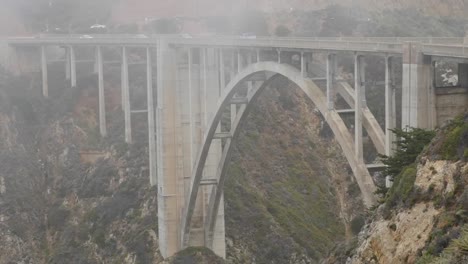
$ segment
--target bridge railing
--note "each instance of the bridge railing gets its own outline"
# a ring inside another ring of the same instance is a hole
[[[290,38],[266,37],[246,38],[235,36],[219,36],[214,38],[200,37],[187,38],[173,37],[168,37],[169,42],[180,45],[205,46],[203,45],[226,47],[244,47],[253,48],[260,47],[292,49],[309,49],[332,50],[365,51],[370,52],[378,52],[401,53],[402,48],[401,43],[383,42],[376,42],[364,41],[360,39],[346,40],[338,38]]]
[[[468,45],[451,46],[436,44],[425,44],[427,45],[423,45],[422,50],[423,53],[429,55],[439,56],[458,57],[468,57]]]
[[[30,37],[21,37],[8,39],[7,42],[14,45],[120,45],[149,46],[156,45],[158,39],[163,39],[173,44],[184,46],[211,46],[241,48],[256,48],[301,49],[311,49],[337,51],[348,51],[389,53],[400,54],[403,52],[402,45],[406,42],[418,42],[423,44],[423,52],[430,54],[436,54],[467,57],[466,49],[468,49],[468,38],[445,38],[429,37],[425,38],[417,37],[402,38],[394,37],[291,37],[257,37],[253,36],[249,37],[235,36],[211,36],[207,35],[195,36],[184,34],[153,35],[135,34],[105,34],[83,35],[78,34],[68,35],[55,35],[42,35]]]
[[[241,39],[264,40],[270,40],[305,41],[325,41],[348,42],[398,43],[411,42],[418,42],[432,44],[468,44],[468,38],[456,37],[281,37],[259,36],[246,37],[231,35],[200,35],[178,34],[38,34],[40,35],[18,37],[14,37],[11,39],[48,39],[52,38],[59,39],[82,39],[87,37],[90,39],[117,39],[121,38],[130,39],[148,39],[171,38],[194,39],[226,39],[237,40]]]

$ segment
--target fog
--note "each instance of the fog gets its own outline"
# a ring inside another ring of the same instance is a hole
[[[400,27],[411,27],[425,16],[448,16],[447,24],[464,24],[456,21],[468,13],[468,9],[463,0],[430,1],[426,0],[384,0],[380,1],[362,0],[336,0],[332,1],[318,0],[300,0],[290,1],[274,0],[240,1],[218,0],[189,0],[167,1],[137,0],[85,0],[81,1],[65,0],[2,0],[0,35],[24,35],[42,33],[53,34],[80,33],[138,33],[157,34],[164,33],[213,34],[236,35],[244,33],[250,33],[258,35],[275,35],[277,26],[286,27],[290,32],[285,35],[308,36],[327,36],[327,33],[319,34],[325,24],[336,24],[331,26],[338,27],[338,32],[329,34],[338,36],[343,35],[375,35],[372,29],[390,21],[384,21],[389,12],[400,13],[403,19],[394,23],[401,23]],[[91,25],[106,25],[106,29],[90,30]],[[353,27],[353,31],[363,30],[364,32],[348,32],[339,27]],[[398,32],[390,32],[384,34],[397,36]],[[409,19],[415,15],[415,22]],[[419,33],[422,37],[428,34]],[[410,35],[418,35],[417,31]]]

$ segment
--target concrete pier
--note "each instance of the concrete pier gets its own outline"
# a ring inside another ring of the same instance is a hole
[[[403,69],[402,92],[402,127],[434,128],[435,124],[433,121],[433,113],[435,113],[435,106],[434,102],[435,92],[433,87],[432,70],[432,62],[431,57],[423,54],[421,43],[408,42],[403,45]]]
[[[218,101],[222,91],[219,86],[220,81],[218,77],[219,68],[219,64],[217,64],[216,54],[215,50],[208,49],[207,59],[208,67],[208,87],[206,100],[207,108],[207,118],[210,122],[216,113]],[[218,256],[225,258],[225,241],[224,218],[224,201],[223,198],[218,213],[216,226],[214,231],[213,240],[214,241],[212,249]],[[203,179],[215,179],[222,153],[221,143],[221,139],[216,139],[212,144],[210,148],[203,176]],[[202,186],[202,194],[199,193],[198,200],[203,200],[203,215],[205,219],[211,193],[216,188],[212,185]],[[205,242],[205,229],[203,220],[200,224],[201,229],[200,240],[202,236]],[[216,132],[221,132],[219,125]],[[237,112],[237,108],[234,114],[234,119]]]
[[[121,74],[122,96],[122,108],[124,113],[125,133],[125,143],[132,143],[132,136],[131,117],[131,113],[130,96],[129,87],[128,64],[127,48],[123,46],[122,51],[122,61],[121,70],[122,76]]]
[[[362,120],[363,116],[362,109],[365,105],[365,81],[364,76],[365,73],[364,56],[356,54],[355,57],[355,76],[354,74],[355,82],[355,88],[354,86],[355,94],[355,139],[355,155],[358,160],[363,160],[363,151],[362,134],[363,136]]]
[[[247,81],[247,91],[250,92],[253,88],[253,81],[249,81],[251,80]],[[252,63],[252,57],[249,51],[247,54],[247,65],[251,65]]]
[[[98,80],[98,97],[99,103],[99,123],[100,133],[103,137],[107,136],[106,121],[105,100],[104,86],[103,73],[103,66],[102,51],[100,46],[99,45],[96,49],[97,58]]]
[[[243,64],[241,50],[237,50],[237,73],[238,73],[242,70]],[[233,104],[230,106],[231,108],[230,116],[231,124],[232,125],[234,121],[237,114],[237,106],[234,104]]]
[[[394,134],[391,130],[396,128],[396,111],[395,88],[395,79],[393,62],[393,58],[387,55],[385,58],[385,155],[389,156],[393,154],[393,147],[395,139]]]
[[[176,78],[176,52],[168,46],[167,42],[163,40],[158,40],[157,51],[157,109],[156,113],[157,167],[158,199],[158,230],[159,248],[161,253],[164,258],[171,256],[181,248],[180,241],[180,237],[176,235],[180,233],[180,216],[181,210],[180,206],[183,202],[184,193],[179,193],[177,186],[184,183],[179,180],[182,175],[177,175],[177,143],[180,139],[180,130],[177,129],[178,123],[176,119],[178,115],[178,106],[176,98],[176,91],[177,87]]]
[[[304,52],[301,52],[301,56],[300,60],[301,66],[300,65],[301,69],[301,75],[303,78],[307,76],[305,75],[306,69],[306,65],[304,56]]]
[[[66,80],[70,80],[71,76],[71,71],[70,67],[71,67],[70,47],[66,48],[65,49],[65,78]]]
[[[336,96],[335,87],[335,81],[336,61],[336,55],[334,54],[328,54],[327,57],[327,87],[326,93],[327,99],[327,105],[329,110],[333,110],[334,108],[335,94]],[[301,56],[301,65],[302,63],[302,57],[304,56]]]
[[[76,62],[75,50],[74,50],[73,46],[69,46],[70,65],[70,75],[71,87],[76,87],[77,83]]]
[[[226,85],[225,74],[225,65],[224,54],[223,49],[219,49],[219,63],[220,77],[220,81],[221,89],[224,89]]]
[[[149,144],[148,148],[149,156],[149,171],[150,185],[153,186],[157,184],[157,163],[156,144],[156,140],[155,135],[156,131],[155,126],[155,112],[154,108],[153,79],[152,56],[152,48],[148,47],[146,49],[146,60],[147,94],[148,134],[149,139],[148,140]]]
[[[198,149],[198,145],[195,142],[194,130],[195,128],[195,114],[196,110],[194,108],[194,102],[196,93],[194,93],[193,80],[193,52],[191,48],[188,48],[187,53],[187,69],[188,77],[187,75],[188,91],[188,108],[189,130],[189,174],[185,174],[185,177],[189,177],[190,174],[193,167],[195,156],[195,150]]]
[[[48,68],[47,63],[46,48],[45,46],[41,46],[40,48],[41,56],[41,63],[42,83],[42,93],[44,97],[48,97]]]

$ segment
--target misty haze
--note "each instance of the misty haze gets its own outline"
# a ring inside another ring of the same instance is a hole
[[[468,263],[468,2],[464,0],[234,0],[0,0],[0,264],[121,264],[335,264],[411,264]]]

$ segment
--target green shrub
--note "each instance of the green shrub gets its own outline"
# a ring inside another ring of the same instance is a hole
[[[427,254],[423,254],[425,255],[421,256],[416,263],[417,264],[429,264],[434,262],[435,258],[433,255]]]
[[[456,251],[456,253],[464,255],[468,255],[468,225],[465,225],[462,230],[462,232],[459,238],[454,240],[452,246],[450,247],[451,249]]]
[[[106,240],[105,233],[107,232],[103,229],[101,228],[96,230],[95,230],[92,235],[93,239],[94,242],[101,248],[105,246]]]
[[[391,207],[395,206],[398,202],[406,202],[404,203],[410,202],[409,199],[413,191],[414,184],[416,177],[416,165],[412,165],[404,168],[400,174],[395,177],[393,186],[389,190],[387,194],[386,203],[387,206]]]
[[[359,215],[352,219],[352,220],[350,224],[353,234],[358,234],[361,230],[365,223],[365,218],[363,216]]]
[[[468,122],[465,122],[463,117],[459,117],[454,120],[450,126],[449,130],[444,141],[442,149],[442,158],[449,160],[457,160],[460,158],[468,158],[468,142],[465,141],[468,135]]]
[[[70,213],[67,209],[63,208],[58,208],[54,207],[49,210],[48,216],[47,221],[48,219],[48,223],[47,223],[49,227],[58,228],[64,225]]]
[[[415,162],[417,156],[421,153],[424,148],[432,139],[435,135],[435,132],[417,128],[410,128],[406,130],[398,129],[391,130],[395,135],[397,139],[394,143],[396,147],[394,151],[394,155],[390,156],[381,155],[382,162],[387,166],[383,173],[387,176],[391,176],[395,181],[397,176],[397,175],[401,174],[402,170],[406,167]]]

